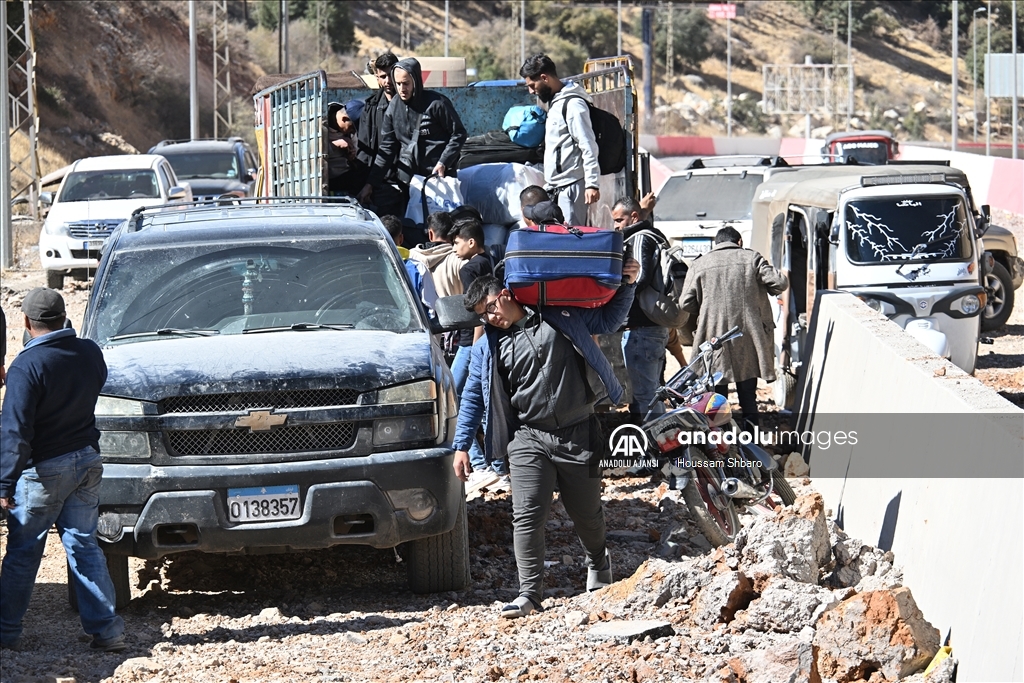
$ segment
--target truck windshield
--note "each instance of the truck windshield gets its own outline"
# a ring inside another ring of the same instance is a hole
[[[235,179],[239,178],[238,158],[234,154],[227,152],[206,152],[207,153],[173,154],[165,155],[174,170],[177,177],[182,180],[203,178],[222,179]]]
[[[147,198],[159,198],[160,194],[154,171],[147,169],[84,171],[71,173],[63,183],[58,202]]]
[[[334,240],[301,245],[251,245],[223,244],[181,245],[174,248],[129,250],[112,254],[106,273],[95,292],[95,325],[88,336],[98,343],[126,343],[174,338],[167,331],[183,334],[235,334],[271,328],[325,330],[370,329],[404,332],[423,329],[405,280],[381,243]]]
[[[958,196],[930,196],[913,198],[893,198],[849,201],[845,210],[847,251],[850,261],[857,263],[875,263],[909,261],[964,260],[971,257],[971,235],[964,204]]]
[[[655,221],[736,220],[750,219],[752,202],[756,188],[764,181],[760,173],[728,174],[679,176],[670,177],[659,192],[655,212]]]
[[[886,143],[879,141],[853,141],[844,143],[837,141],[834,145],[835,162],[846,163],[851,158],[855,158],[860,164],[879,165],[884,165],[888,158],[888,147]]]

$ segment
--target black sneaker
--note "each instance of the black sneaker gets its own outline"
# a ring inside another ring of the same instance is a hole
[[[20,637],[10,642],[0,642],[0,649],[8,650],[15,652],[19,652],[23,651],[22,644]]]
[[[90,649],[105,652],[120,652],[128,648],[123,635],[120,635],[113,638],[105,640],[94,637],[90,645]]]

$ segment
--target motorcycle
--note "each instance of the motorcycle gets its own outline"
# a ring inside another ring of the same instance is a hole
[[[642,425],[648,440],[649,455],[664,464],[661,469],[671,488],[681,490],[683,498],[700,530],[713,546],[731,543],[740,529],[739,511],[761,505],[773,509],[778,501],[787,506],[795,502],[795,494],[768,453],[740,432],[732,417],[732,411],[727,398],[715,392],[715,388],[722,378],[722,372],[711,373],[713,355],[726,344],[743,335],[737,326],[722,335],[702,343],[697,354],[664,385],[658,389]],[[672,408],[664,414],[654,415],[651,409],[659,401],[667,401]]]

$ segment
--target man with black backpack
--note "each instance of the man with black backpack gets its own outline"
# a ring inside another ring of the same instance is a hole
[[[664,369],[666,348],[671,328],[681,325],[688,316],[680,307],[679,300],[687,268],[681,258],[674,259],[668,240],[649,220],[640,218],[645,212],[638,201],[630,197],[619,197],[613,207],[612,216],[615,229],[623,232],[627,253],[641,265],[636,282],[636,295],[628,315],[622,340],[623,357],[632,388],[633,399],[628,408],[640,420],[645,415],[653,399]],[[665,412],[665,404],[658,402],[653,407],[654,414]]]
[[[591,98],[581,86],[572,82],[565,84],[558,78],[555,64],[547,55],[537,54],[526,59],[520,71],[531,94],[535,95],[548,109],[545,132],[544,168],[546,189],[555,197],[569,225],[588,225],[587,206],[600,200],[599,179],[601,172],[598,158],[599,150],[591,120]]]

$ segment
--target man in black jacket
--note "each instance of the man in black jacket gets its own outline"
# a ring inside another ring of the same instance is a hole
[[[30,340],[9,367],[0,436],[0,507],[9,512],[7,553],[3,560],[0,587],[0,646],[17,650],[26,613],[50,527],[56,524],[64,545],[84,631],[92,637],[92,649],[113,652],[125,649],[123,620],[115,612],[115,592],[103,552],[97,543],[98,495],[103,469],[94,414],[99,393],[108,374],[101,350],[94,342],[77,338],[74,329],[64,327],[66,316],[64,300],[56,290],[40,287],[29,292],[21,303]]]
[[[357,157],[368,169],[373,167],[380,147],[380,137],[385,113],[395,94],[395,90],[390,78],[390,71],[398,61],[398,57],[389,51],[378,56],[373,63],[373,70],[378,82],[379,88],[365,100],[365,104],[358,127],[358,150]]]
[[[399,61],[391,70],[391,79],[398,97],[392,100],[384,117],[379,150],[367,184],[358,197],[365,204],[372,199],[380,214],[404,215],[408,196],[408,185],[413,175],[428,176],[434,174],[439,176],[454,175],[467,133],[456,110],[448,98],[434,91],[423,89],[420,63],[412,58]],[[397,176],[397,187],[386,180],[392,170]]]

